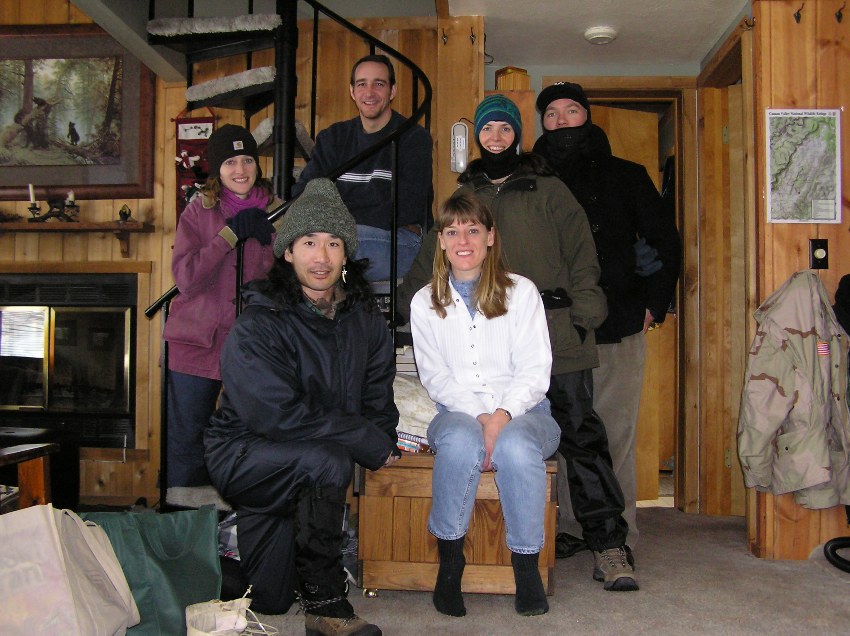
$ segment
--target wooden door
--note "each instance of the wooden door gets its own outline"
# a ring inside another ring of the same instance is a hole
[[[678,410],[677,318],[675,314],[668,314],[664,323],[648,332],[646,360],[637,435],[636,461],[637,469],[637,500],[657,500],[659,491],[659,472],[661,468],[672,469],[670,462],[674,455]],[[661,177],[659,155],[659,117],[657,112],[648,112],[613,106],[609,107],[593,104],[592,109],[593,122],[607,132],[613,154],[645,166],[657,189],[661,186]]]

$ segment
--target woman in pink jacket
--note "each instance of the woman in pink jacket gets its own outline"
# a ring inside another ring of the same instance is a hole
[[[176,233],[172,264],[173,277],[180,293],[173,302],[164,332],[169,349],[167,456],[167,486],[198,486],[210,483],[204,461],[203,432],[214,410],[221,386],[220,351],[236,317],[236,244],[244,240],[243,282],[266,276],[274,261],[272,244],[275,228],[267,219],[267,211],[280,204],[275,198],[271,183],[262,177],[256,141],[246,128],[228,124],[214,131],[208,142],[209,176],[200,193],[181,214]]]

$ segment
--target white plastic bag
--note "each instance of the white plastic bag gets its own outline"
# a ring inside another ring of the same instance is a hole
[[[108,537],[98,525],[82,520],[71,510],[57,510],[47,503],[0,515],[0,592],[5,607],[0,614],[0,633],[11,636],[23,635],[113,636],[126,633],[127,628],[139,623],[140,617],[125,577]]]
[[[207,602],[190,605],[186,607],[186,618],[187,636],[239,636],[245,634],[266,634],[270,636],[274,636],[278,633],[277,629],[263,624],[258,621],[255,614],[249,609],[250,599],[246,597],[229,601],[213,600]]]

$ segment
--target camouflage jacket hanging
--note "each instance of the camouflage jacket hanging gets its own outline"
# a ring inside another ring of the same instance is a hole
[[[796,273],[765,301],[755,314],[758,327],[748,358],[738,429],[738,450],[747,486],[767,490],[775,494],[794,492],[797,503],[808,508],[819,509],[850,503],[850,414],[847,403],[848,337],[837,322],[822,284],[815,272],[807,270]]]

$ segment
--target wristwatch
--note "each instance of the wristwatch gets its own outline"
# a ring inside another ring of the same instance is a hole
[[[512,414],[506,409],[500,407],[495,410],[497,411],[501,411],[507,415],[509,422],[512,418]]]

